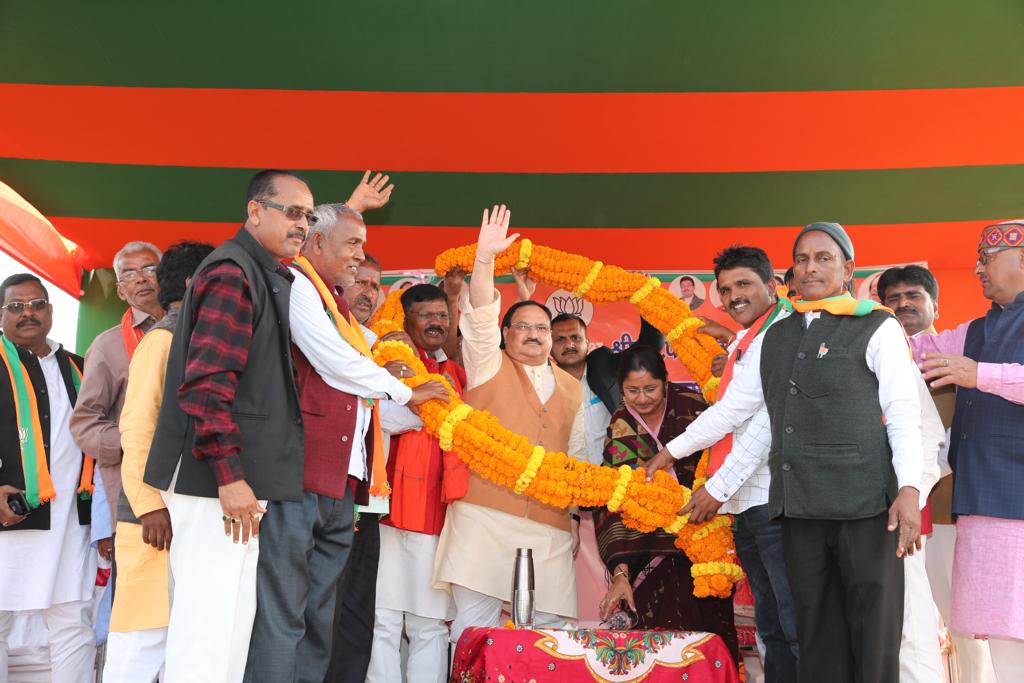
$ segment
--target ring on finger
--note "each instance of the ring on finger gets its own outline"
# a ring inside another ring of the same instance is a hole
[[[944,368],[945,367],[949,367],[949,359],[943,359]]]

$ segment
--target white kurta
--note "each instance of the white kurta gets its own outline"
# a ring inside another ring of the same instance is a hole
[[[449,620],[455,616],[449,592],[432,587],[432,577],[439,536],[398,529],[381,523],[380,528],[380,560],[377,577],[376,608],[410,613],[422,617]]]
[[[50,529],[8,531],[0,533],[0,611],[46,609],[55,604],[92,599],[96,576],[96,554],[90,546],[90,526],[78,524],[76,494],[82,466],[82,454],[72,439],[68,427],[72,409],[54,352],[47,356],[39,359],[46,382],[50,411],[50,472],[57,496],[50,502]],[[60,347],[50,341],[53,351]]]
[[[434,573],[434,587],[447,589],[452,583],[503,601],[510,600],[515,548],[532,548],[536,580],[535,603],[537,611],[573,618],[577,615],[576,585],[570,533],[535,521],[461,501],[455,501],[448,508],[438,547]],[[499,317],[501,307],[500,298],[496,292],[491,304],[474,309],[465,301],[459,326],[463,334],[463,359],[467,377],[467,390],[480,385],[495,377],[501,365]],[[537,366],[522,365],[528,379],[542,402],[546,402],[555,391],[555,376],[547,363]],[[584,407],[582,403],[573,420],[569,442],[568,454],[586,461],[586,447],[584,427]]]

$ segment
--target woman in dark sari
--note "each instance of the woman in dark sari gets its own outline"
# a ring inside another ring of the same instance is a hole
[[[695,598],[690,561],[674,544],[676,536],[661,530],[645,533],[628,528],[622,523],[620,515],[603,508],[594,511],[595,525],[601,558],[612,575],[611,587],[599,606],[602,619],[619,610],[624,602],[637,614],[635,628],[646,630],[658,629],[707,631],[721,636],[737,661],[739,657],[732,598]],[[604,464],[615,468],[625,464],[640,467],[687,427],[706,406],[699,394],[684,390],[668,382],[664,360],[656,348],[634,345],[622,354],[619,379],[624,404],[612,416],[605,441]],[[680,483],[692,488],[700,452],[677,460],[674,471]]]

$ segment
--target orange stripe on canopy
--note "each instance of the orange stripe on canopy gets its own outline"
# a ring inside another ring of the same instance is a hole
[[[61,236],[47,218],[6,184],[0,182],[0,249],[76,298],[81,295],[82,264],[76,245]]]
[[[907,168],[1024,163],[1024,139],[1011,112],[1024,110],[1024,87],[873,91],[672,93],[399,93],[71,86],[0,84],[0,100],[17,106],[0,107],[0,157],[128,164],[296,169],[547,173],[742,172]],[[287,135],[268,134],[267,120]]]

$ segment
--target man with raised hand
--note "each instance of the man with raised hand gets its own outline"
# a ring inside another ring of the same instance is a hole
[[[462,353],[467,377],[465,401],[475,408],[490,411],[510,430],[551,451],[561,451],[585,460],[582,389],[578,380],[551,364],[551,314],[545,306],[531,300],[515,303],[498,323],[502,301],[494,286],[494,257],[510,246],[519,235],[507,235],[511,215],[505,205],[484,211],[469,292],[460,320],[463,337]],[[435,585],[451,588],[456,608],[450,639],[455,644],[468,626],[499,626],[502,604],[510,599],[516,548],[532,548],[536,575],[536,623],[540,626],[558,626],[575,617],[577,610],[573,550],[579,533],[567,510],[545,504],[487,481],[472,472],[466,497],[449,505],[438,548],[434,575]]]

